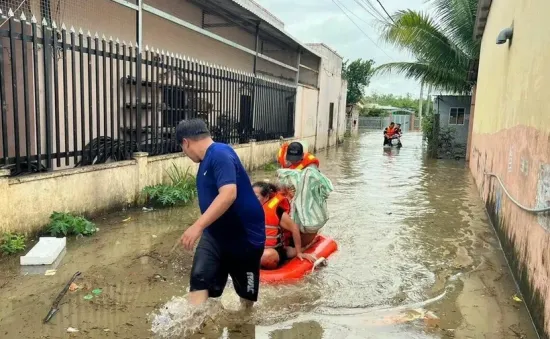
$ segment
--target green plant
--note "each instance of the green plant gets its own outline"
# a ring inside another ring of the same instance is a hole
[[[379,66],[375,71],[376,73],[395,72],[405,74],[406,77],[418,80],[434,87],[439,90],[457,93],[470,93],[475,81],[470,75],[471,67],[479,57],[480,49],[480,41],[473,39],[475,27],[475,19],[478,0],[433,0],[434,10],[431,14],[410,10],[400,10],[393,15],[391,21],[387,20],[382,23],[382,38],[386,41],[401,49],[408,51],[417,60],[410,62],[393,62]]]
[[[275,171],[279,168],[278,167],[276,163],[267,163],[269,164],[265,164],[263,169],[265,170],[263,171]]]
[[[367,60],[357,59],[350,63],[347,59],[342,65],[342,77],[348,81],[347,104],[355,104],[359,102],[364,95],[364,89],[369,83],[374,71],[373,64],[374,66],[374,60]]]
[[[72,235],[86,235],[86,236],[94,234],[97,230],[95,224],[81,216],[74,216],[67,213],[53,212],[50,218],[50,222],[47,229],[48,233],[54,236],[65,235],[63,236]]]
[[[20,235],[7,232],[3,234],[0,244],[0,251],[4,254],[8,255],[23,251],[25,250],[26,246],[25,244],[26,238],[24,235]]]
[[[430,142],[433,135],[434,114],[429,114],[424,116],[423,115],[422,120],[421,129],[425,138]]]
[[[194,200],[197,194],[196,185],[196,177],[189,173],[189,167],[184,171],[178,167],[173,163],[171,168],[167,172],[168,176],[170,179],[170,184],[161,184],[153,186],[148,186],[144,188],[142,193],[149,197],[149,199],[162,205],[163,206],[172,206],[181,203],[186,204]]]

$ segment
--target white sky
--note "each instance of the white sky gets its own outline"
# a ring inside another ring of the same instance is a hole
[[[397,49],[381,41],[375,19],[360,4],[371,2],[383,14],[382,10],[376,0],[254,0],[283,21],[287,31],[303,43],[318,43],[322,42],[334,49],[345,59],[355,60],[359,58],[366,59],[373,59],[377,65],[395,61],[408,61],[413,59],[408,53]],[[367,93],[376,92],[386,94],[392,93],[399,95],[410,93],[415,96],[419,96],[420,86],[416,81],[407,79],[400,75],[392,74],[372,78],[371,83],[366,90]],[[425,0],[380,0],[390,14],[402,9],[425,10],[429,8]],[[342,4],[354,14],[347,14],[368,36],[362,33],[359,29],[338,7],[334,1]]]

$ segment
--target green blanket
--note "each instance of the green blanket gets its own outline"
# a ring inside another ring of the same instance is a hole
[[[312,167],[308,167],[302,170],[280,169],[277,172],[280,184],[287,186],[293,186],[296,190],[295,196],[291,203],[291,217],[300,227],[301,233],[316,233],[325,225],[329,218],[327,203],[328,196],[334,189],[331,181],[317,169]]]

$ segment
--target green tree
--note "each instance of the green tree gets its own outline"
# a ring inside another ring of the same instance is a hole
[[[380,117],[388,116],[389,114],[390,113],[381,109],[375,108],[371,108],[363,107],[360,111],[359,115],[361,116]]]
[[[409,10],[403,10],[396,12],[393,16],[393,21],[384,22],[382,28],[382,38],[399,48],[408,51],[415,57],[416,61],[412,62],[394,62],[381,65],[376,69],[376,73],[395,72],[403,74],[409,78],[415,79],[432,85],[437,89],[457,93],[470,93],[474,82],[469,79],[470,65],[479,58],[480,42],[473,39],[477,0],[433,0],[434,8],[433,17],[426,13]]]
[[[407,94],[403,96],[399,96],[392,94],[382,94],[374,93],[361,99],[363,103],[374,103],[380,105],[397,107],[414,111],[418,110],[419,104],[419,98],[414,98],[411,94]]]
[[[364,95],[364,89],[369,83],[374,71],[374,60],[367,60],[357,59],[348,64],[349,60],[345,61],[342,66],[342,77],[348,81],[347,104],[355,104],[359,102]]]

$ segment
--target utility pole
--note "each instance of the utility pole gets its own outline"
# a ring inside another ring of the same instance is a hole
[[[431,101],[431,97],[433,86],[430,84],[428,87],[427,102],[426,111],[429,112],[431,105],[430,107]]]
[[[419,101],[419,108],[418,115],[420,119],[420,128],[422,127],[423,115],[423,110],[422,112],[423,104],[423,96],[424,82],[421,82],[420,94]]]

